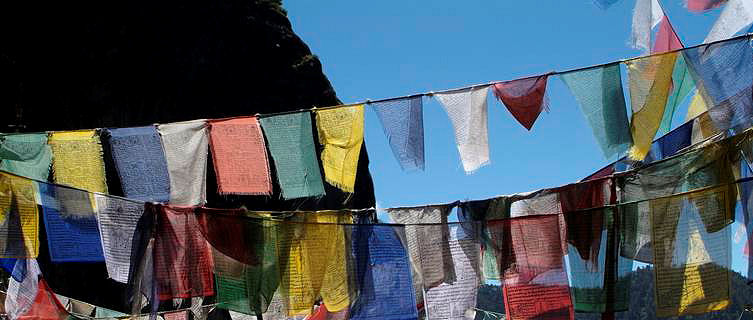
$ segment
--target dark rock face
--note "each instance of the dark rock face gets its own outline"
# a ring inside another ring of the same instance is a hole
[[[0,5],[0,132],[62,130],[108,127],[126,127],[204,118],[216,118],[293,110],[340,103],[322,70],[319,60],[293,31],[279,0],[239,0],[93,1],[86,0],[43,3],[27,1],[3,1]],[[368,157],[364,145],[361,155],[355,195],[348,195],[326,185],[327,196],[321,199],[281,201],[278,185],[273,197],[221,197],[217,195],[213,169],[209,168],[209,206],[272,210],[362,208],[373,207],[375,202],[371,178],[368,172]],[[51,264],[45,247],[39,260],[49,284],[59,293],[115,309],[122,309],[121,286],[107,279],[103,264]],[[109,179],[110,188],[117,194],[120,182]]]

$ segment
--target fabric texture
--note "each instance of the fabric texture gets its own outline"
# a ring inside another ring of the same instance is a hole
[[[193,207],[177,207],[160,205],[157,214],[157,229],[154,235],[154,248],[153,252],[154,276],[158,300],[163,301],[178,298],[187,298],[214,295],[214,287],[212,273],[213,261],[210,247],[202,235]]]
[[[649,204],[651,208],[652,242],[663,244],[654,246],[654,264],[657,317],[665,317],[702,313],[725,309],[730,303],[730,280],[729,231],[724,226],[730,223],[729,218],[728,194],[726,188],[722,187],[680,196],[651,200]]]
[[[360,150],[363,143],[364,123],[364,105],[359,105],[315,111],[319,142],[324,148],[321,155],[325,178],[328,183],[346,192],[353,193],[355,185]]]
[[[492,88],[495,95],[502,102],[517,121],[527,129],[530,130],[538,117],[542,110],[548,110],[548,100],[546,97],[546,88],[548,75],[541,75],[543,76],[532,77],[494,84]]]
[[[68,318],[68,313],[41,276],[41,272],[35,259],[25,259],[20,262],[17,268],[23,268],[28,271],[25,277],[20,281],[10,278],[8,286],[7,297],[5,301],[4,309],[10,319],[64,320]]]
[[[574,315],[561,247],[559,219],[557,215],[545,215],[541,216],[529,216],[488,222],[500,271],[504,280],[503,292],[507,319],[534,319],[538,318],[563,319],[574,319]]]
[[[346,227],[348,234],[352,234],[352,253],[355,258],[355,281],[359,290],[358,298],[351,308],[350,319],[359,320],[375,320],[379,319],[394,320],[404,320],[417,319],[416,300],[413,287],[411,273],[411,267],[407,251],[400,240],[405,236],[403,228],[383,225],[354,225]]]
[[[67,187],[43,183],[38,183],[43,213],[44,222],[51,261],[56,262],[99,262],[104,260],[101,240],[94,209],[92,205],[92,195],[87,192]]]
[[[308,112],[303,112],[277,116],[260,118],[260,122],[267,140],[269,150],[274,164],[278,182],[284,199],[291,199],[307,197],[319,197],[325,195],[321,172],[315,150],[314,141],[312,136],[311,117]]]
[[[716,129],[723,131],[734,128],[737,133],[744,128],[748,128],[753,120],[753,100],[751,99],[753,83],[753,53],[750,46],[750,39],[742,38],[715,44],[704,45],[684,50],[683,54],[695,81],[704,104],[708,107],[710,117]]]
[[[665,109],[658,131],[661,135],[669,132],[672,127],[672,122],[677,109],[695,89],[695,82],[685,60],[684,55],[678,54],[672,74],[672,84],[670,93],[666,104]]]
[[[8,135],[0,135],[0,170],[4,170],[19,175],[43,181],[47,181],[49,177],[50,168],[52,161],[52,151],[50,147],[47,143],[47,134],[12,134]]]
[[[631,159],[643,160],[649,151],[655,135],[661,123],[672,84],[672,75],[677,56],[676,52],[653,56],[626,62],[629,76],[632,115],[631,122],[631,131],[633,143],[629,153]]]
[[[622,85],[619,64],[615,63],[610,65],[562,74],[561,77],[579,103],[584,114],[605,157],[612,158],[626,151],[632,141],[626,113],[625,100]]]
[[[132,245],[137,226],[140,219],[144,212],[144,204],[139,202],[100,194],[95,194],[98,227],[100,234],[102,250],[109,278],[121,283],[128,283],[131,260]]]
[[[408,224],[440,223],[446,226],[447,220],[451,207],[447,205],[436,205],[438,206],[391,208],[386,210],[392,220],[399,224],[405,224],[405,240],[413,270],[413,284],[417,303],[421,304],[424,300],[424,287],[428,288],[443,282],[446,277],[447,266],[451,255],[447,240],[450,233],[446,230],[429,235],[434,241],[428,239],[424,242],[423,249],[442,253],[437,255],[420,256],[422,248],[419,238],[421,230],[419,226]],[[422,267],[424,263],[434,267],[433,272],[424,272]]]
[[[222,120],[210,121],[210,144],[212,152],[214,167],[217,176],[218,192],[222,194],[257,195],[272,195],[272,185],[265,143],[260,125],[255,117]]]
[[[439,93],[435,93],[434,96],[441,104],[451,121],[453,126],[456,142],[464,170],[468,174],[489,163],[488,128],[488,118],[487,97],[489,85],[454,91]]]
[[[370,103],[371,108],[376,113],[386,135],[393,153],[401,167],[405,171],[424,170],[425,166],[424,147],[423,101],[421,96]]]
[[[113,159],[125,196],[129,198],[145,201],[166,202],[170,200],[170,180],[164,153],[159,135],[155,126],[146,126],[144,127],[107,129],[108,137]]]
[[[170,204],[180,206],[203,205],[206,201],[206,190],[208,147],[208,126],[204,120],[157,125],[161,140],[170,180]]]
[[[753,22],[753,3],[746,0],[729,0],[719,17],[712,27],[709,33],[703,43],[709,43],[729,38],[742,31]]]
[[[658,0],[636,0],[632,21],[632,28],[631,43],[634,48],[647,52],[652,48],[651,44],[652,36],[652,29],[659,25],[665,16],[662,8],[658,2]]]
[[[55,183],[67,185],[93,192],[107,193],[107,188],[105,176],[104,163],[102,156],[102,147],[100,143],[99,134],[94,130],[82,131],[58,132],[51,134],[48,142],[53,152],[53,175]]]
[[[38,209],[37,205],[38,191],[35,182],[24,178],[0,172],[0,258],[19,258],[24,259],[37,258],[39,250]]]
[[[349,284],[348,257],[345,230],[343,224],[352,223],[352,219],[337,212],[319,212],[292,217],[296,221],[304,223],[285,223],[280,225],[279,239],[281,281],[280,287],[287,312],[290,317],[309,315],[316,301],[319,296],[330,312],[339,312],[347,309],[351,305]]]

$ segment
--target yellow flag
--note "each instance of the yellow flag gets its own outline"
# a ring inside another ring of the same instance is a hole
[[[354,193],[356,174],[361,146],[363,142],[364,110],[364,104],[347,107],[316,111],[316,116],[319,140],[324,149],[321,156],[325,175],[325,181],[347,192]]]
[[[629,152],[630,158],[637,160],[643,160],[650,150],[653,139],[661,123],[672,84],[672,75],[678,53],[669,53],[661,55],[651,56],[627,62],[629,78],[632,114],[631,123],[631,132],[633,139],[633,145]]]
[[[96,192],[107,193],[107,188],[105,174],[104,164],[102,156],[102,149],[97,131],[92,130],[85,130],[81,131],[77,131],[53,133],[48,141],[52,149],[54,158],[53,163],[54,178],[56,183],[71,186],[89,191]]]
[[[697,92],[692,99],[688,109],[685,121],[688,121],[700,115],[708,110],[708,108],[701,94]]]
[[[38,193],[35,181],[0,172],[0,224],[5,237],[0,242],[5,251],[0,251],[0,258],[37,258],[39,247],[38,238],[38,214],[37,203]],[[20,228],[14,228],[14,223],[8,223],[8,219],[17,219],[20,223]],[[18,239],[23,241],[23,248],[19,247]]]
[[[336,223],[352,223],[350,216],[337,212],[320,212],[305,215],[304,223],[283,223],[281,230],[281,283],[281,287],[289,316],[302,316],[311,312],[314,302],[321,298],[329,311],[335,312],[347,309],[350,305],[350,299],[348,282],[346,242],[344,226]]]

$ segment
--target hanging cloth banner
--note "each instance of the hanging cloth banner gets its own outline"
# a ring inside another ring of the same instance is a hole
[[[0,251],[0,258],[19,258],[26,259],[38,257],[39,245],[38,215],[37,198],[38,198],[36,184],[31,180],[0,172]]]
[[[685,0],[685,4],[688,10],[692,12],[701,12],[713,9],[719,7],[727,2],[727,0]]]
[[[447,261],[451,255],[447,240],[448,232],[440,232],[428,235],[432,239],[426,239],[426,246],[433,245],[434,247],[426,250],[443,252],[443,254],[423,257],[420,255],[419,226],[409,224],[440,223],[446,226],[447,218],[452,207],[448,205],[439,205],[435,206],[398,208],[385,209],[394,223],[406,224],[405,228],[406,242],[413,271],[412,276],[416,300],[420,304],[424,301],[423,288],[430,288],[443,282],[446,277],[445,272],[449,269],[445,266],[452,264]],[[424,272],[423,264],[427,263],[427,268]]]
[[[68,319],[68,313],[41,276],[41,272],[35,259],[24,259],[19,262],[16,268],[22,268],[26,270],[25,277],[20,281],[10,278],[4,308],[9,319],[28,319],[51,320],[63,320]]]
[[[145,201],[166,202],[170,199],[170,182],[164,153],[158,132],[154,126],[145,126],[145,127],[106,129],[114,162],[125,196],[129,198]]]
[[[99,134],[94,130],[80,131],[60,132],[52,133],[48,142],[53,152],[53,174],[55,183],[71,186],[93,192],[107,193],[107,186],[105,176],[104,162],[102,156],[103,152],[100,142]]]
[[[345,231],[343,224],[353,223],[351,217],[338,212],[327,213],[321,212],[295,216],[293,220],[301,223],[283,223],[279,225],[278,241],[279,239],[281,281],[280,286],[284,303],[289,317],[305,316],[312,312],[314,304],[319,296],[330,312],[339,312],[347,309],[351,304],[349,282],[350,276],[347,266],[349,265]]]
[[[540,318],[563,319],[574,319],[573,307],[562,253],[559,220],[558,215],[538,215],[491,221],[487,224],[492,237],[495,253],[504,282],[503,292],[507,319],[536,319]]]
[[[178,207],[158,205],[159,209],[157,213],[157,228],[154,235],[154,245],[153,256],[155,285],[158,299],[162,301],[178,298],[188,298],[214,295],[214,289],[212,273],[213,261],[210,247],[202,235],[193,207]]]
[[[97,213],[98,229],[99,227],[102,248],[109,278],[121,283],[128,283],[131,260],[132,245],[138,222],[144,212],[144,204],[136,201],[99,194],[95,194]]]
[[[491,240],[490,236],[486,227],[486,220],[491,220],[509,218],[509,208],[510,202],[508,197],[504,196],[490,199],[463,202],[459,205],[458,216],[459,221],[464,222],[480,221],[480,228],[478,233],[481,240],[482,248],[482,272],[484,280],[501,280],[497,264],[496,258],[492,249]],[[500,304],[504,303],[500,300]]]
[[[249,314],[262,314],[268,311],[280,280],[278,244],[278,221],[245,216],[245,209],[219,209],[197,208],[197,216],[201,231],[204,236],[212,247],[215,265],[214,271],[217,284],[217,300],[221,308]]]
[[[751,99],[753,83],[753,53],[750,46],[750,38],[742,38],[734,40],[687,49],[683,51],[686,61],[699,89],[700,94],[704,104],[709,107],[709,115],[715,127],[719,130],[735,129],[738,133],[748,127],[753,118],[753,100]]]
[[[619,63],[614,63],[607,66],[591,68],[579,71],[562,74],[561,77],[579,103],[584,114],[605,157],[612,158],[626,151],[632,142],[632,138],[629,129]]]
[[[477,236],[473,231],[477,230],[473,223],[454,223],[447,225],[424,225],[416,226],[419,246],[419,257],[421,261],[421,272],[424,280],[434,279],[434,275],[442,274],[444,278],[438,283],[424,281],[424,297],[427,319],[462,319],[475,308],[479,286],[481,282],[480,249],[480,243]],[[443,264],[433,265],[428,262],[436,259],[437,256],[443,260]],[[447,246],[449,250],[445,251]]]
[[[210,144],[212,152],[214,167],[217,176],[218,190],[220,194],[257,195],[272,195],[272,187],[269,166],[264,139],[258,120],[254,117],[246,117],[227,120],[210,120]]]
[[[709,43],[729,38],[742,31],[752,23],[753,23],[753,2],[746,0],[729,0],[722,12],[704,41],[704,43]]]
[[[689,314],[698,314],[725,309],[730,303],[730,267],[729,228],[724,228],[729,222],[730,209],[726,187],[722,187],[685,195],[659,199],[650,201],[651,213],[652,243],[663,244],[654,246],[654,264],[657,317],[671,317]]]
[[[468,174],[489,163],[488,128],[488,119],[487,96],[489,86],[484,86],[439,93],[435,93],[434,96],[439,101],[446,112],[452,123],[455,135],[457,145],[464,170]]]
[[[355,105],[350,107],[321,110],[315,110],[319,142],[324,148],[321,155],[325,178],[328,183],[350,193],[354,192],[360,150],[363,143],[364,125],[364,105]]]
[[[43,181],[47,181],[49,177],[50,168],[52,161],[52,151],[50,147],[47,143],[47,134],[11,134],[7,135],[0,135],[0,170],[4,170],[19,175]]]
[[[546,88],[548,75],[541,75],[543,76],[532,77],[494,84],[492,88],[495,95],[502,102],[519,123],[529,130],[531,129],[542,110],[548,110],[548,100],[546,97]]]
[[[411,267],[407,251],[400,239],[405,237],[404,228],[381,225],[353,225],[345,228],[351,231],[346,233],[353,234],[352,251],[355,258],[356,280],[360,293],[350,311],[350,319],[355,320],[405,320],[418,319],[416,307],[416,299],[412,283]]]
[[[208,135],[207,130],[208,126],[205,120],[192,121],[158,125],[158,129],[161,139],[170,180],[170,204],[186,206],[195,205],[203,205],[206,201],[207,160],[208,156]]]
[[[659,25],[665,16],[663,10],[657,0],[637,0],[634,9],[632,21],[632,28],[631,43],[634,48],[647,52],[651,49],[652,29]]]
[[[423,110],[422,96],[416,96],[414,97],[373,103],[369,104],[377,115],[379,120],[388,139],[392,151],[401,167],[405,171],[424,170],[425,166],[424,141]]]
[[[643,160],[650,150],[652,142],[661,122],[672,84],[672,75],[678,53],[668,53],[662,55],[652,56],[626,62],[629,77],[632,114],[631,123],[631,132],[633,139],[633,146],[629,153],[630,158],[636,160]]]
[[[92,195],[85,191],[41,182],[37,184],[41,197],[44,222],[51,261],[56,263],[61,262],[104,262],[103,249],[94,208],[92,208]]]
[[[321,172],[316,154],[312,133],[311,118],[310,112],[299,112],[290,114],[260,118],[259,121],[265,134],[271,156],[276,170],[277,178],[284,199],[291,199],[307,197],[320,197],[325,195]]]

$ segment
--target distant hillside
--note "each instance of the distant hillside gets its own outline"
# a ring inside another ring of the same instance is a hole
[[[649,268],[643,268],[635,271],[632,279],[630,303],[629,311],[617,313],[617,319],[656,319],[654,295],[654,287],[653,270]],[[737,320],[743,307],[747,305],[753,305],[753,285],[747,285],[744,277],[737,273],[733,273],[731,279],[732,305],[725,310],[701,315],[691,315],[674,318],[680,320],[712,319],[717,320]],[[502,293],[501,287],[492,285],[483,285],[479,290],[477,306],[482,309],[504,314],[504,305],[501,297]],[[576,319],[601,319],[599,314],[576,313]],[[741,319],[753,319],[753,313],[746,313]],[[475,320],[485,320],[480,312]]]

